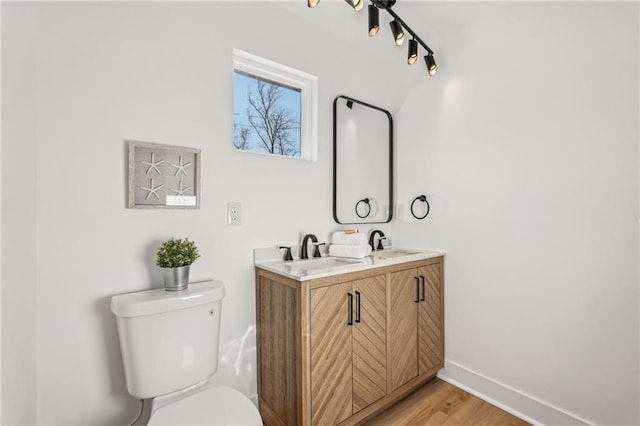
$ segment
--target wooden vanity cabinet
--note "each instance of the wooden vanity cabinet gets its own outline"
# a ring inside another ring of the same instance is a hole
[[[432,378],[442,366],[443,355],[442,316],[442,256],[399,265],[375,268],[323,278],[299,281],[256,267],[257,358],[259,409],[266,425],[349,425],[358,423],[382,410]],[[416,295],[420,298],[426,299],[415,304]]]

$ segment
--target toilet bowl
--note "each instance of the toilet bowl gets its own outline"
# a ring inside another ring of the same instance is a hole
[[[218,280],[191,284],[186,290],[168,292],[163,289],[150,290],[114,296],[111,300],[111,309],[116,318],[127,388],[130,395],[145,402],[142,412],[133,424],[185,426],[198,425],[233,425],[254,426],[263,425],[258,409],[247,397],[238,391],[227,386],[214,386],[208,380],[217,370],[222,301],[225,293],[224,284]]]
[[[232,388],[223,385],[217,386],[209,385],[189,396],[176,401],[175,400],[165,403],[161,397],[154,399],[152,413],[148,423],[149,426],[164,425],[218,425],[257,426],[263,424],[256,406],[242,393]]]

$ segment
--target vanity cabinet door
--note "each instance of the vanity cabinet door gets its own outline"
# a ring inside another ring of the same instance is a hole
[[[354,320],[352,283],[348,282],[310,290],[310,319],[311,393],[311,425],[335,425],[352,415],[352,327],[349,323]]]
[[[353,414],[366,407],[386,395],[387,391],[386,344],[386,274],[353,281],[355,318],[352,332],[353,356]]]
[[[444,359],[444,341],[442,297],[441,263],[424,266],[418,269],[418,277],[422,280],[424,276],[424,292],[420,298],[420,303],[417,304],[418,308],[418,374],[423,374],[434,370],[434,368],[442,368]]]
[[[417,376],[428,373],[433,374],[438,368],[442,368],[444,356],[443,341],[442,281],[441,273],[442,263],[438,262],[423,266],[391,273],[390,294],[391,294],[390,327],[389,337],[390,341],[390,364],[391,390],[395,390]]]
[[[386,275],[372,277],[311,290],[311,316],[310,320],[311,340],[311,387],[312,401],[311,408],[313,425],[327,425],[339,423],[348,417],[373,403],[387,394],[386,375]]]
[[[417,270],[414,268],[391,273],[390,286],[390,318],[389,343],[390,390],[394,390],[401,386],[418,375],[417,354],[418,350],[417,321],[418,284],[416,280]]]

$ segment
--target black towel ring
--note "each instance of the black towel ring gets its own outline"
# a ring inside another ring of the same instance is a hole
[[[413,216],[417,219],[421,220],[427,217],[428,215],[430,210],[430,206],[425,195],[421,195],[417,197],[416,197],[411,204],[411,212]],[[414,211],[414,205],[416,201],[421,201],[425,203],[426,203],[426,213],[422,216],[417,216]]]
[[[370,198],[365,198],[358,201],[355,207],[355,211],[356,215],[360,218],[364,218],[368,217],[371,212]],[[366,214],[362,215],[360,215],[359,210],[359,206],[362,202],[363,203],[367,206],[367,210]]]

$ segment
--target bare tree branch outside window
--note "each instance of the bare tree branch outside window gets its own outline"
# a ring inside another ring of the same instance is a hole
[[[234,81],[234,91],[246,86],[246,97],[242,101],[242,105],[246,105],[246,109],[242,112],[238,110],[235,104],[238,98],[234,92],[234,123],[233,144],[236,149],[255,151],[287,156],[300,156],[300,95],[299,90],[293,89],[246,75],[241,74],[244,86]]]

